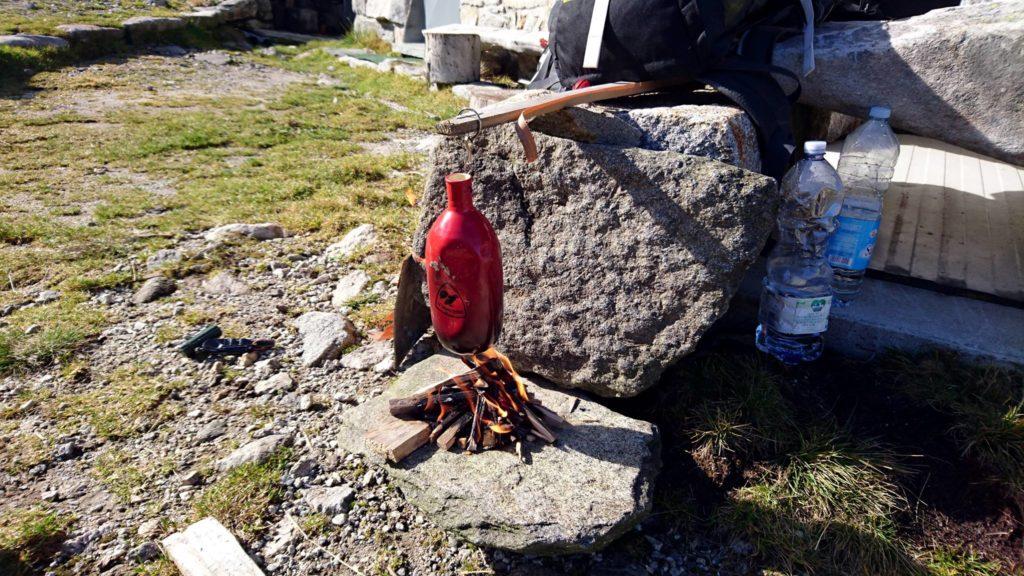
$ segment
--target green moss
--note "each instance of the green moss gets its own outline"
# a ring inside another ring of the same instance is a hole
[[[942,548],[927,553],[927,566],[934,576],[999,576],[1005,574],[999,563],[986,561],[971,550],[964,551],[947,548]]]

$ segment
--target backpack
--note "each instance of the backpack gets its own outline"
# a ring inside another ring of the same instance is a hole
[[[762,172],[779,180],[790,163],[794,142],[789,120],[791,107],[799,95],[799,77],[790,70],[771,65],[772,50],[777,39],[805,28],[804,73],[814,68],[810,41],[814,22],[824,20],[837,0],[556,0],[549,15],[549,40],[530,88],[565,90],[588,85],[620,81],[641,81],[665,79],[688,79],[712,86],[748,113],[757,128],[762,157]],[[772,75],[787,76],[797,88],[787,93]]]

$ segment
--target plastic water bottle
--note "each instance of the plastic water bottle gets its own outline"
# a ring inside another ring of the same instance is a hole
[[[778,242],[768,260],[760,303],[759,322],[756,333],[756,344],[759,349],[790,365],[817,359],[823,351],[824,341],[822,334],[826,330],[832,298],[831,282],[833,274],[825,255],[829,235],[834,231],[836,218],[842,207],[843,186],[838,174],[824,158],[826,142],[811,141],[804,144],[805,157],[787,172],[782,181],[782,203],[778,218]]]
[[[899,153],[899,143],[888,123],[890,109],[883,107],[873,107],[870,111],[870,119],[847,137],[837,166],[845,191],[843,207],[838,219],[838,228],[829,241],[828,260],[834,271],[833,287],[837,305],[842,305],[855,298],[859,291],[875,245],[880,221],[884,194],[889,186]]]

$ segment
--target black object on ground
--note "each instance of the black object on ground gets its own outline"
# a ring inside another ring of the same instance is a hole
[[[187,340],[179,349],[184,355],[192,359],[201,360],[211,357],[231,355],[239,355],[253,351],[264,351],[274,348],[274,340],[266,339],[220,338],[222,331],[217,325],[208,325]]]

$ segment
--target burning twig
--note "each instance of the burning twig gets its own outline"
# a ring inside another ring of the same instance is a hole
[[[552,429],[568,425],[562,418],[533,399],[526,388],[525,381],[521,379],[504,356],[490,348],[486,353],[464,359],[471,370],[424,389],[408,397],[389,400],[389,410],[391,415],[406,421],[418,421],[425,424],[429,433],[424,437],[421,432],[408,429],[409,443],[397,438],[388,438],[388,457],[400,455],[413,445],[417,447],[429,441],[437,444],[441,449],[448,450],[457,443],[469,453],[515,444],[517,454],[523,457],[522,442],[532,435],[552,444],[556,439]],[[370,435],[382,445],[381,438],[388,435],[377,432]],[[394,433],[395,427],[382,426],[381,431]]]

